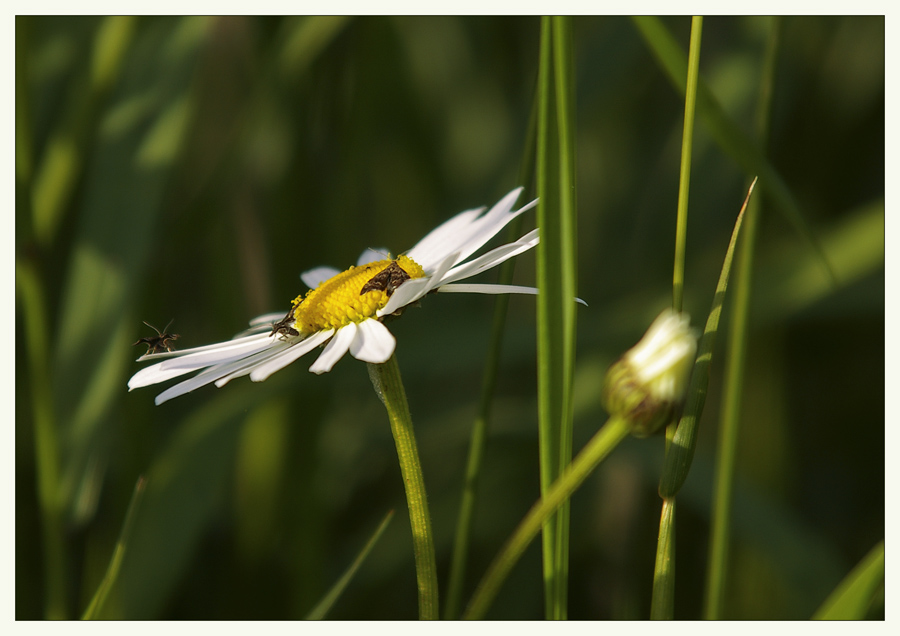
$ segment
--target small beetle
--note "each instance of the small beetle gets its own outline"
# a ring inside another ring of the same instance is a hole
[[[284,318],[272,325],[272,330],[269,335],[280,334],[283,340],[287,336],[299,336],[299,331],[288,325],[294,318],[294,306],[288,312]]]
[[[385,268],[368,281],[361,289],[360,295],[372,290],[383,291],[389,296],[404,282],[411,278],[409,274],[399,266],[395,259]]]
[[[132,345],[144,344],[148,344],[148,349],[145,355],[160,353],[163,351],[173,352],[174,348],[171,341],[177,340],[180,336],[179,334],[173,334],[167,333],[169,327],[175,319],[172,319],[162,331],[145,321],[142,322],[156,331],[158,335],[149,337],[141,338]]]

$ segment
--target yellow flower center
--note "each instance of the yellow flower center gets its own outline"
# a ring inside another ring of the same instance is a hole
[[[305,335],[332,328],[337,329],[353,322],[358,323],[375,316],[377,311],[386,305],[395,288],[406,279],[424,277],[425,273],[421,266],[407,256],[401,256],[394,260],[384,260],[353,267],[332,277],[304,295],[302,294],[293,300],[294,329]]]

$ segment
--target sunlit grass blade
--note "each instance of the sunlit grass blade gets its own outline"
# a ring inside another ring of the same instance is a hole
[[[829,259],[820,241],[804,217],[789,188],[776,170],[766,159],[760,148],[728,117],[707,85],[701,78],[698,88],[698,113],[719,146],[730,155],[749,174],[757,175],[777,204],[779,209],[814,251],[834,283],[836,279]],[[686,89],[687,56],[659,18],[648,16],[633,17],[634,22],[645,41],[659,62],[673,86],[683,95]]]
[[[385,364],[368,364],[370,378],[377,394],[387,410],[397,451],[406,494],[412,533],[419,597],[419,619],[424,620],[435,620],[439,618],[439,604],[437,570],[434,542],[424,480],[410,413],[396,357],[392,356]]]
[[[107,570],[94,596],[82,616],[82,620],[92,620],[97,618],[105,603],[111,589],[115,583],[119,573],[122,561],[130,536],[136,513],[144,493],[146,482],[141,476],[136,483],[132,498],[128,508],[120,535],[116,545]]]
[[[133,341],[141,321],[121,308],[133,306],[137,297],[154,289],[144,282],[144,272],[151,260],[159,215],[164,211],[166,189],[184,137],[190,131],[192,70],[208,26],[207,19],[189,17],[149,23],[149,28],[138,30],[133,51],[123,63],[123,81],[116,84],[101,120],[100,131],[80,189],[80,215],[74,229],[70,259],[59,277],[63,282],[57,320],[65,326],[55,341],[53,356],[53,398],[67,442],[62,467],[62,496],[70,520],[78,524],[91,516],[101,484],[107,450],[101,445],[112,422],[110,415],[114,402],[120,398],[131,355],[123,355]],[[125,104],[141,101],[144,90],[154,94],[153,106],[122,115]]]
[[[881,540],[839,584],[813,616],[813,620],[860,620],[864,618],[879,587],[884,585],[885,577],[885,543]]]
[[[352,580],[358,570],[386,529],[393,517],[395,511],[391,510],[385,517],[379,526],[353,562],[335,584],[315,607],[305,616],[306,620],[320,620],[325,618],[327,614]]]
[[[710,366],[721,313],[727,290],[729,277],[736,243],[739,236],[745,211],[756,182],[754,180],[738,215],[720,274],[711,310],[698,346],[698,351],[687,392],[686,403],[671,444],[669,446],[659,487],[659,496],[666,498],[674,496],[682,486],[689,472],[695,447],[698,424],[705,402],[709,379]]]
[[[537,249],[537,280],[539,292],[537,302],[539,427],[542,493],[554,481],[571,458],[572,418],[572,382],[574,367],[576,274],[574,148],[574,82],[570,18],[544,18],[541,23],[541,41],[538,89],[539,98],[537,164],[538,219],[542,239]],[[543,546],[546,618],[566,618],[568,555],[568,506],[564,503],[557,514],[544,527]]]
[[[279,55],[279,63],[282,71],[286,76],[291,78],[299,76],[305,73],[311,63],[334,39],[346,26],[352,16],[338,16],[318,15],[293,17],[286,20],[285,25],[285,39]]]
[[[34,429],[34,444],[37,490],[41,516],[45,584],[44,617],[48,619],[67,619],[66,586],[66,552],[63,531],[61,502],[59,493],[60,467],[60,439],[52,399],[46,334],[49,327],[45,294],[37,273],[32,265],[16,259],[16,286],[26,340]]]
[[[760,198],[756,197],[749,204],[735,275],[735,281],[732,292],[734,297],[726,350],[722,403],[716,459],[716,474],[713,484],[715,493],[713,502],[704,615],[708,621],[721,618],[725,592],[732,506],[732,496],[736,451],[743,389],[743,376],[746,360],[749,312]],[[760,99],[757,111],[757,130],[761,147],[765,150],[778,44],[779,17],[773,17],[767,44],[760,89]]]
[[[470,437],[469,450],[451,561],[451,565],[443,617],[449,621],[458,617],[461,604],[469,549],[469,543],[476,499],[476,487],[481,472],[488,427],[491,419],[491,408],[499,366],[505,324],[510,295],[502,294],[496,296],[492,324],[490,341],[485,361],[478,415],[474,421]],[[519,181],[529,193],[533,183],[537,110],[536,103],[530,115],[524,147],[524,155]],[[516,260],[510,259],[501,264],[498,275],[498,284],[511,284]],[[506,234],[507,242],[512,242],[521,236],[522,216],[520,215],[511,222]]]
[[[568,500],[590,474],[631,431],[629,421],[618,418],[610,418],[590,440],[539,500],[535,503],[491,564],[478,586],[463,616],[466,620],[477,620],[482,619],[511,571],[530,543],[559,507]]]
[[[32,200],[34,233],[40,245],[48,248],[54,239],[84,166],[84,160],[89,140],[97,123],[98,109],[102,100],[120,73],[132,41],[137,20],[136,16],[110,16],[102,19],[94,39],[89,69],[85,69],[82,81],[74,82],[66,99],[68,106],[65,110],[66,115],[49,140],[36,169]]]
[[[826,298],[833,296],[836,290],[831,280],[826,276],[813,255],[784,250],[782,245],[777,245],[760,254],[757,289],[759,297],[753,308],[754,319],[767,324],[794,316]],[[848,288],[883,270],[885,265],[885,202],[882,197],[844,213],[842,220],[824,229],[821,234],[823,244],[839,277],[840,288]],[[878,311],[883,312],[883,299],[878,305]]]

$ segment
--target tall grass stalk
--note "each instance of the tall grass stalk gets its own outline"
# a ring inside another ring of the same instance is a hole
[[[571,19],[564,17],[542,18],[538,90],[539,97],[537,155],[538,225],[541,232],[541,241],[537,248],[537,279],[539,291],[537,302],[539,425],[541,490],[543,495],[571,460],[572,428],[572,392],[574,368],[576,274],[574,147],[574,80],[571,29]],[[559,510],[545,525],[543,535],[543,555],[546,619],[566,619],[569,536],[569,509],[564,501]]]
[[[439,618],[438,584],[434,542],[423,475],[417,449],[410,412],[396,359],[394,355],[384,364],[368,364],[369,374],[377,394],[387,410],[396,446],[407,499],[413,542],[419,597],[419,618],[423,620],[435,620]]]
[[[686,250],[687,222],[693,134],[699,73],[699,63],[702,34],[702,16],[693,16],[692,23],[687,74],[681,160],[677,209],[675,255],[673,278],[673,310],[680,312],[683,307],[684,265]],[[675,502],[673,497],[666,497],[663,502],[656,558],[651,606],[651,619],[670,619],[674,618],[675,550]],[[666,453],[670,450],[669,441],[674,438],[676,422],[668,426]]]
[[[733,485],[748,336],[748,323],[759,210],[759,198],[750,201],[735,274],[734,298],[730,323],[723,384],[723,392],[715,474],[713,484],[714,488],[704,612],[704,619],[717,620],[722,617],[727,572]],[[757,130],[759,147],[765,152],[779,38],[779,17],[773,17],[766,49],[757,110]]]

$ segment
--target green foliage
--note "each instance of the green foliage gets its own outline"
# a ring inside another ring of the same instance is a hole
[[[454,212],[494,202],[518,183],[539,67],[540,20],[534,17],[190,18],[17,17],[16,24],[16,617],[81,617],[103,584],[101,617],[164,619],[301,619],[323,599],[391,508],[398,512],[327,615],[334,619],[411,619],[418,616],[413,543],[391,431],[362,365],[348,358],[320,378],[295,363],[260,385],[241,379],[154,407],[152,388],[126,392],[145,321],[162,326],[172,318],[183,348],[229,339],[259,313],[282,311],[303,288],[297,274],[318,265],[348,266],[366,246],[401,252]],[[770,23],[759,17],[705,18],[684,270],[684,307],[698,325],[709,309],[740,199],[759,165],[761,205],[748,318],[740,433],[736,446],[729,568],[723,590],[723,619],[808,619],[884,532],[884,19],[879,17],[795,17],[782,20],[767,145],[750,144]],[[619,17],[572,18],[577,239],[578,323],[572,379],[572,447],[576,454],[608,419],[599,402],[602,374],[669,303],[684,100],[641,23]],[[493,298],[439,293],[393,323],[431,511],[439,582],[445,586],[489,333]],[[568,617],[575,619],[649,617],[664,439],[625,440],[573,491],[569,530]],[[540,494],[535,298],[511,298],[468,542],[468,566],[461,584],[461,608]],[[722,368],[715,365],[690,471],[679,493],[674,618],[698,618],[703,604]],[[486,618],[537,619],[545,616],[540,548],[532,542],[486,611]],[[656,20],[687,60],[690,18]],[[119,556],[114,558],[138,477],[148,478]],[[535,254],[518,257],[514,284],[535,285]]]

